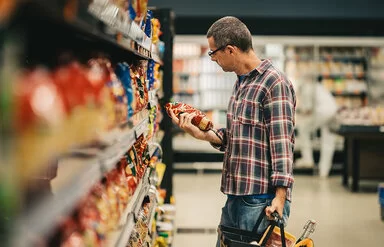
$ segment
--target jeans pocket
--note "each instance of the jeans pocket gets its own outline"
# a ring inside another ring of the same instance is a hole
[[[242,196],[241,199],[243,203],[247,206],[254,207],[263,207],[267,206],[267,203],[271,200],[264,198],[255,198],[251,196]]]
[[[267,217],[265,215],[264,208],[269,205],[270,205],[271,199],[260,198],[256,198],[248,196],[242,196],[240,202],[238,212],[238,224],[240,228],[251,231],[255,226],[257,220],[260,216],[263,217],[261,222],[258,228],[257,233],[263,233],[269,224]]]

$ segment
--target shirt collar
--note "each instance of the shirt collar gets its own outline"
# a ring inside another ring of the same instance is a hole
[[[270,60],[268,59],[263,59],[259,65],[256,69],[260,74],[263,74],[272,64]]]
[[[245,77],[247,77],[256,71],[260,74],[263,74],[272,64],[270,60],[268,59],[262,59],[260,64],[253,70],[246,74],[244,74],[236,77],[238,77],[239,84],[244,81]]]

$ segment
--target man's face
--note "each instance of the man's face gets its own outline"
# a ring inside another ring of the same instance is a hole
[[[233,60],[227,50],[227,46],[221,47],[217,47],[212,36],[208,38],[208,43],[210,51],[213,54],[210,54],[211,60],[215,62],[226,72],[230,72],[234,71],[231,65]]]

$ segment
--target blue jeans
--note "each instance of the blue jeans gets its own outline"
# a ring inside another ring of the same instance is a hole
[[[255,198],[251,196],[228,196],[225,206],[222,209],[222,213],[221,217],[220,224],[230,227],[238,228],[250,231],[252,231],[255,225],[257,220],[261,213],[265,214],[263,211],[265,207],[271,205],[272,199],[263,199]],[[290,212],[290,202],[286,200],[284,207],[283,214],[283,218],[285,225],[286,225]],[[262,233],[265,231],[269,224],[267,217],[265,216],[261,222],[258,228],[257,232]],[[220,247],[220,242],[218,238],[216,246]]]

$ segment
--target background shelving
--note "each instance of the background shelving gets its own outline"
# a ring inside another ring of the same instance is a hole
[[[379,58],[375,59],[372,55],[380,56],[381,52],[375,47],[381,47],[384,42],[382,38],[305,37],[269,36],[255,36],[253,40],[254,50],[259,57],[271,59],[274,64],[286,73],[297,88],[304,83],[321,83],[335,96],[339,109],[346,109],[349,113],[340,114],[340,116],[354,116],[359,115],[361,118],[374,110],[363,110],[368,106],[375,105],[371,98],[371,94],[373,83],[371,74],[377,78],[381,76],[379,70],[374,70],[375,66],[380,68]],[[202,93],[198,90],[201,85],[203,74],[207,71],[206,67],[215,65],[205,54],[208,48],[205,36],[189,35],[180,35],[175,37],[175,57],[180,59],[174,63],[174,77],[175,82],[174,89],[175,95],[174,99],[189,103],[207,112],[217,127],[224,126],[226,104],[221,104],[219,99],[215,99],[207,87],[214,85],[214,81],[208,79],[203,82],[205,88]],[[210,147],[190,140],[185,136],[175,135],[176,161],[181,162],[218,161],[222,160],[222,155],[214,152],[205,155],[194,156],[195,153],[209,152]],[[226,88],[226,93],[230,94],[236,77],[228,78],[228,83],[218,76],[232,73],[225,73],[216,68],[212,72],[218,79],[219,83],[225,81],[221,86]],[[345,139],[338,135],[335,158],[336,162],[340,162],[343,158],[342,152]],[[313,146],[316,153],[315,161],[320,148],[319,133],[314,133]],[[206,110],[201,98],[202,94],[209,97],[211,107]],[[216,88],[212,91],[220,92],[221,96],[226,94]],[[300,151],[300,143],[296,144],[296,150]],[[222,99],[228,100],[230,96],[223,96]],[[383,112],[378,107],[375,112]],[[197,62],[200,57],[200,68]],[[381,94],[378,89],[375,94]],[[302,104],[299,98],[297,104]],[[375,60],[372,65],[371,59]],[[378,82],[377,87],[382,83]],[[206,56],[206,61],[202,58]],[[185,69],[182,64],[186,64]]]

